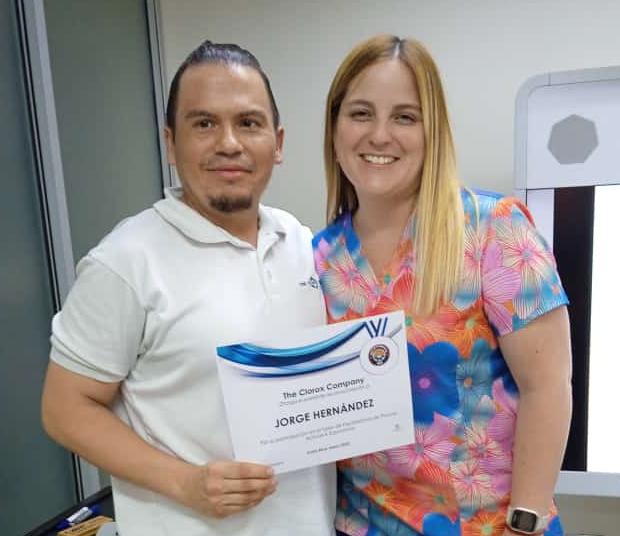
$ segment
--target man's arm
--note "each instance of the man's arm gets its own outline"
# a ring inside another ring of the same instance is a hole
[[[561,466],[567,439],[572,408],[571,385],[571,356],[569,323],[566,307],[562,306],[549,312],[534,320],[524,328],[499,338],[500,347],[519,389],[520,395],[513,452],[512,496],[511,501],[512,505],[531,509],[545,515],[551,506],[556,480]]]
[[[230,461],[215,461],[202,466],[192,465],[165,453],[147,443],[111,411],[110,407],[119,391],[120,383],[106,383],[74,373],[55,363],[50,361],[45,382],[42,401],[42,419],[45,430],[56,441],[112,475],[166,496],[207,516],[220,518],[251,508],[275,491],[276,484],[271,468],[263,465]]]

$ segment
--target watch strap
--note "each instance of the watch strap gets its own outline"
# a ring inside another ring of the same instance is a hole
[[[548,514],[542,515],[535,511],[527,508],[516,506],[509,506],[507,511],[506,522],[507,526],[511,531],[522,534],[538,534],[544,532],[547,526],[551,516]],[[518,524],[514,521],[520,517],[515,517],[515,513],[518,516],[526,516],[534,521],[533,525],[531,520],[528,527],[524,526],[524,524]]]

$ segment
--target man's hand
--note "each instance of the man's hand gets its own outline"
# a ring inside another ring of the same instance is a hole
[[[215,461],[202,466],[195,466],[191,467],[180,491],[179,502],[209,517],[223,518],[235,513],[250,509],[258,504],[267,496],[275,491],[277,482],[270,467],[258,464],[228,461]]]
[[[163,452],[147,443],[113,413],[110,407],[118,393],[120,383],[106,383],[74,373],[50,361],[43,396],[43,420],[45,428],[52,438],[116,477],[166,496],[207,516],[221,518],[256,506],[276,489],[276,482],[271,467],[263,465],[230,461],[217,461],[201,466],[196,466]]]

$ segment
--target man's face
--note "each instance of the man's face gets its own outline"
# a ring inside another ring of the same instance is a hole
[[[176,166],[183,188],[183,200],[204,216],[217,221],[223,215],[239,211],[256,210],[260,197],[267,185],[274,165],[282,162],[283,128],[274,126],[268,94],[260,74],[251,67],[205,64],[188,68],[182,76],[177,101],[175,132],[166,127],[165,133],[169,163]]]

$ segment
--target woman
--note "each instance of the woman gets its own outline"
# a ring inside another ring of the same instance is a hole
[[[339,462],[339,508],[335,526],[341,534],[355,535],[502,536],[525,533],[563,534],[553,501],[553,492],[566,442],[571,410],[569,332],[565,297],[551,252],[534,228],[528,209],[516,199],[462,190],[457,177],[454,148],[439,74],[431,57],[419,42],[380,35],[360,44],[343,61],[328,92],[324,146],[328,194],[328,227],[315,237],[315,257],[331,323],[401,309],[405,311],[413,397],[415,444]]]

